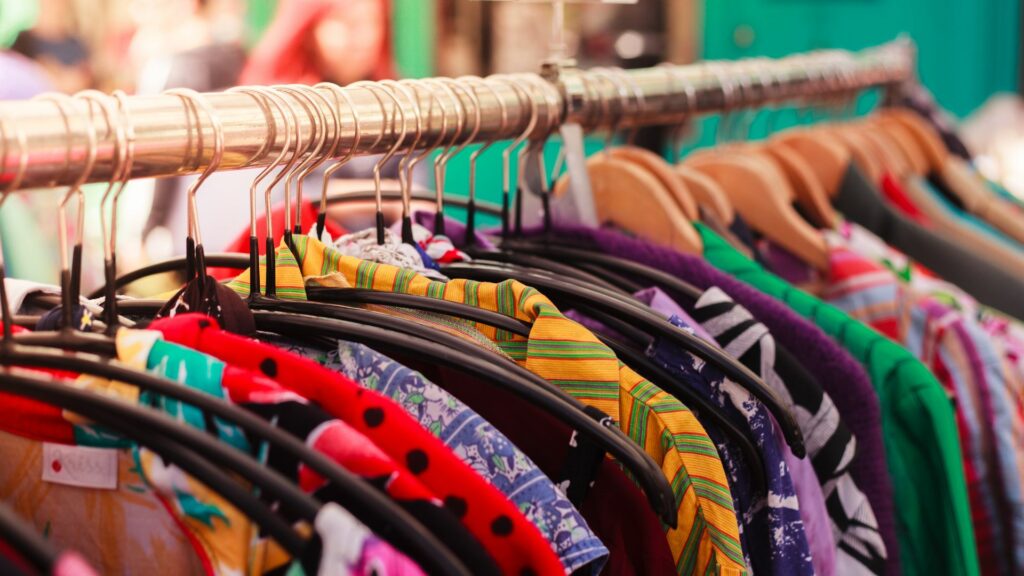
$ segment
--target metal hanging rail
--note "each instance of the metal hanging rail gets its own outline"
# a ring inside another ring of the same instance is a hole
[[[349,99],[338,98],[336,90],[322,85],[315,89],[334,107],[341,127],[336,144],[323,147],[339,156],[355,145],[357,154],[380,153],[390,148],[402,134],[402,115],[410,133],[403,145],[413,143],[414,102],[403,95],[410,92],[417,97],[423,120],[421,146],[435,142],[440,136],[466,138],[473,132],[478,104],[480,128],[473,140],[485,141],[522,134],[536,110],[535,138],[552,132],[560,122],[577,122],[589,129],[616,123],[625,126],[669,124],[694,115],[803,99],[817,99],[910,81],[916,75],[915,48],[908,40],[900,40],[858,52],[823,51],[780,58],[663,66],[629,71],[549,69],[543,75],[525,74],[472,78],[402,81],[406,93],[386,83],[361,83],[343,88]],[[60,106],[51,99],[0,102],[1,190],[8,186],[25,162],[20,189],[70,185],[82,175],[89,153],[89,122],[96,134],[95,165],[87,180],[93,182],[111,180],[116,137],[98,106],[90,106],[87,99],[68,100]],[[213,125],[203,106],[189,107],[181,96],[167,95],[127,97],[126,112],[118,117],[134,131],[134,160],[131,178],[172,176],[201,172],[214,155]],[[202,98],[221,124],[224,146],[220,170],[269,165],[286,144],[285,119],[276,108],[245,92],[203,93]],[[314,130],[314,115],[304,111],[301,100],[282,90],[279,95],[295,109],[301,141],[308,142]],[[357,144],[354,115],[358,115],[361,137]],[[460,109],[449,94],[457,94]]]

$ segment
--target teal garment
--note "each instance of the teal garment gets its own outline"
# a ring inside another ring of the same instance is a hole
[[[964,224],[976,230],[981,232],[1005,245],[1006,247],[1017,250],[1024,250],[1024,246],[1006,235],[983,219],[962,209],[937,189],[930,181],[922,179],[921,183],[923,188],[944,208]]]
[[[958,432],[951,400],[930,371],[907,350],[836,308],[792,286],[732,248],[726,241],[702,224],[695,223],[704,243],[704,256],[712,265],[763,292],[785,303],[798,313],[812,321],[850,352],[867,370],[880,401],[887,463],[894,490],[895,511],[903,574],[915,576],[946,574],[972,576],[980,573],[976,550]]]

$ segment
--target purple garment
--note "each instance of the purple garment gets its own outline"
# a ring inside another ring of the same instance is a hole
[[[892,486],[889,478],[881,429],[880,405],[877,396],[863,367],[846,351],[817,327],[788,308],[785,304],[718,270],[698,257],[690,256],[609,230],[557,227],[554,232],[560,239],[599,249],[606,254],[624,258],[662,270],[703,289],[718,286],[744,307],[769,329],[779,344],[788,350],[799,351],[799,359],[806,370],[819,382],[835,404],[844,422],[856,438],[858,450],[850,469],[853,479],[868,499],[879,524],[879,530],[888,550],[886,574],[900,574],[899,549],[895,528]],[[452,237],[460,241],[465,236],[464,225],[448,218],[446,226]]]

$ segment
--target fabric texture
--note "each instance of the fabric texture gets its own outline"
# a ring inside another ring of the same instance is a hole
[[[836,308],[792,287],[735,251],[698,223],[697,227],[705,243],[705,257],[718,267],[782,300],[835,336],[867,366],[881,402],[889,470],[900,506],[896,507],[904,573],[915,574],[955,573],[976,575],[979,570],[971,521],[954,412],[945,391],[928,370],[906,350]]]
[[[1018,296],[1024,292],[1024,279],[1004,267],[1001,262],[991,260],[984,254],[979,254],[961,244],[957,238],[944,237],[919,225],[885,202],[880,194],[855,166],[851,164],[832,203],[845,217],[878,235],[887,243],[969,293],[979,301],[1018,319],[1024,319],[1024,300]]]
[[[879,401],[864,369],[851,355],[815,325],[780,302],[714,268],[701,259],[648,243],[611,230],[561,227],[552,232],[557,241],[600,251],[663,270],[703,289],[719,286],[769,328],[777,341],[787,349],[800,351],[801,363],[824,390],[806,389],[794,393],[797,402],[815,415],[816,422],[826,430],[833,430],[833,440],[825,443],[815,462],[822,482],[834,482],[842,508],[829,507],[838,542],[846,542],[854,555],[872,555],[872,530],[859,534],[865,527],[858,522],[867,514],[863,507],[874,512],[885,547],[887,574],[900,574],[899,551],[895,528],[892,484],[888,477]],[[848,469],[842,469],[849,439],[828,415],[831,411],[824,402],[825,394],[832,399],[842,421],[856,439],[856,454]],[[460,224],[449,220],[447,226],[456,238],[462,237]],[[532,230],[529,235],[539,235],[541,230]],[[681,302],[686,295],[676,295]],[[805,438],[813,436],[805,430]]]
[[[418,478],[451,508],[451,502],[463,502],[461,519],[504,571],[533,570],[538,573],[563,571],[563,567],[540,532],[496,489],[480,477],[388,398],[363,388],[351,380],[312,361],[265,344],[223,331],[211,319],[198,315],[180,315],[173,318],[157,320],[150,325],[151,329],[161,331],[168,340],[211,355],[229,364],[267,375],[285,387],[315,403],[367,436],[398,462],[412,463]]]
[[[677,527],[667,531],[680,574],[711,572],[729,574],[745,572],[735,516],[725,474],[710,439],[692,412],[625,366],[593,334],[563,316],[553,304],[537,291],[512,280],[497,284],[459,280],[437,283],[413,272],[340,255],[313,239],[295,238],[303,275],[318,276],[339,271],[353,287],[409,293],[471,304],[532,323],[529,340],[483,324],[476,327],[525,368],[554,383],[578,399],[610,416],[659,463],[676,492],[678,511]],[[692,478],[690,469],[703,471],[699,479]],[[238,277],[244,283],[247,272]]]
[[[595,574],[599,573],[609,552],[592,533],[583,519],[565,497],[527,456],[520,451],[500,432],[456,398],[421,375],[361,344],[339,341],[337,349],[324,351],[278,340],[269,340],[275,345],[318,362],[328,368],[345,375],[365,387],[391,398],[479,474],[504,493],[548,539],[569,573],[588,567],[586,571]]]

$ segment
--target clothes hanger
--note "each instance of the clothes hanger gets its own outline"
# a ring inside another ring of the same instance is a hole
[[[339,502],[383,537],[404,549],[411,550],[423,566],[431,565],[449,569],[460,565],[442,557],[438,563],[438,550],[446,550],[437,540],[425,533],[423,528],[384,496],[367,486],[335,463],[281,430],[246,411],[210,396],[167,380],[126,368],[115,362],[97,362],[95,358],[63,351],[54,351],[24,346],[17,340],[6,338],[0,345],[0,364],[9,366],[53,368],[78,373],[90,374],[137,386],[142,389],[179,400],[240,426],[248,432],[279,446],[336,485],[345,501]],[[12,181],[9,190],[19,186],[27,164],[27,155],[23,152],[18,174]],[[9,314],[6,294],[2,294],[5,331],[10,332]],[[4,287],[2,262],[0,262],[0,288]],[[238,486],[225,477],[221,485]],[[242,504],[239,508],[244,511],[253,507]],[[213,489],[218,485],[212,482],[204,482]],[[6,190],[0,198],[0,206],[7,195]],[[263,516],[277,517],[268,511]]]
[[[823,127],[835,141],[843,146],[851,155],[852,162],[868,177],[871,182],[880,183],[887,168],[878,156],[875,148],[862,134],[844,129],[850,120],[856,117],[856,104],[857,92],[851,90],[845,97],[847,111],[846,122],[837,123]],[[840,85],[847,88],[853,85],[850,78],[851,74],[843,66],[837,66],[833,70]],[[822,74],[826,73],[823,69]]]
[[[549,270],[589,283],[603,284],[612,287],[597,277],[570,266],[534,255],[529,255],[511,251],[493,250],[485,250],[476,245],[475,231],[470,235],[475,213],[467,210],[467,228],[466,243],[462,249],[481,264],[498,263],[513,263],[528,267]],[[524,90],[520,92],[521,86],[515,91],[526,98],[520,98],[520,105],[530,104],[530,121],[526,129],[516,138],[516,142],[525,141],[535,128],[539,117],[539,107],[535,100],[530,99]],[[509,169],[508,160],[512,146],[506,148],[503,154],[503,167],[502,178],[503,182],[509,182]],[[479,115],[479,100],[474,93],[467,92],[470,96],[470,103],[475,106],[474,115]],[[522,157],[519,157],[520,166],[517,170],[516,182],[518,190],[518,178],[522,171]],[[470,156],[471,174],[475,173],[475,159]],[[508,230],[510,224],[506,218],[502,226],[503,231]],[[491,139],[484,146],[491,146],[497,139]],[[458,149],[463,149],[470,140],[466,140]],[[504,122],[500,132],[504,133],[504,125],[508,122]],[[442,195],[442,188],[438,187],[438,194]],[[508,118],[506,110],[502,118]],[[439,200],[438,205],[443,205],[443,201]],[[473,137],[479,131],[474,130]],[[502,186],[507,190],[507,183]]]
[[[803,128],[792,128],[774,136],[763,149],[783,170],[793,185],[797,200],[814,223],[819,227],[833,228],[839,219],[829,201],[834,192],[838,190],[851,160],[850,153],[830,132]],[[810,71],[805,67],[805,72],[809,75]]]
[[[39,574],[49,575],[54,573],[54,569],[58,562],[59,554],[54,548],[52,543],[48,541],[6,504],[0,504],[0,540],[13,551]],[[25,574],[23,571],[16,574]]]
[[[670,155],[672,167],[676,174],[684,183],[698,205],[711,213],[726,226],[731,226],[735,219],[735,211],[726,193],[714,180],[695,170],[680,163],[681,157],[680,134],[685,122],[681,121],[675,124],[670,131],[669,142]],[[696,97],[695,85],[684,80],[681,85],[686,112],[691,111]],[[675,66],[669,63],[659,65],[665,69],[674,92],[677,83],[678,75]]]
[[[663,473],[643,450],[619,430],[605,427],[585,414],[579,402],[531,373],[522,374],[522,368],[508,361],[495,361],[478,353],[466,354],[459,348],[450,348],[432,341],[376,326],[319,317],[310,317],[306,335],[317,334],[346,339],[355,339],[383,353],[412,356],[480,378],[494,385],[507,389],[554,416],[581,434],[587,436],[616,460],[636,478],[652,507],[662,521],[671,526],[675,525],[674,497]],[[303,329],[295,327],[282,313],[256,311],[254,315],[259,329],[301,337]],[[519,381],[530,381],[530,386],[519,386]]]
[[[72,252],[72,260],[80,268],[82,249],[81,239],[84,226],[84,194],[80,188],[88,179],[94,169],[97,152],[97,136],[91,117],[92,111],[91,102],[88,101],[90,117],[86,123],[87,146],[84,168],[63,196],[58,208],[58,232],[61,268],[61,327],[54,331],[40,331],[12,336],[9,332],[5,334],[5,341],[13,341],[68,350],[88,351],[107,356],[114,356],[113,340],[102,335],[76,331],[72,325],[74,308],[79,304],[79,298],[73,286],[76,274],[68,266],[67,203],[73,195],[78,199],[78,228],[76,232],[76,245]],[[53,102],[61,115],[67,131],[67,143],[64,178],[68,176],[72,160],[73,133],[68,105],[73,102],[70,96],[54,94],[38,97]],[[23,175],[28,156],[26,140],[23,131],[19,128],[14,131],[21,150],[20,157],[25,166],[19,166],[19,173]],[[11,183],[20,185],[21,175]],[[4,195],[15,189],[15,186],[9,186]]]
[[[303,188],[302,182],[311,173],[330,158],[337,146],[339,133],[339,122],[337,114],[323,95],[318,91],[308,86],[303,85],[281,86],[279,89],[302,99],[314,112],[314,119],[313,128],[320,126],[320,137],[316,137],[311,144],[312,150],[307,156],[295,169],[294,179],[296,184],[296,196],[294,225],[292,229],[292,234],[304,234],[302,222]],[[333,142],[330,152],[323,153],[323,148],[329,140]],[[291,181],[291,176],[286,182],[287,189]],[[328,112],[330,116],[331,122],[327,122]],[[286,198],[290,196],[286,190]]]
[[[225,422],[238,426],[258,439],[275,445],[322,476],[336,488],[338,503],[383,538],[409,554],[424,566],[448,567],[460,564],[449,557],[451,553],[416,520],[385,495],[368,485],[336,463],[276,426],[245,410],[202,392],[163,378],[133,370],[115,362],[98,364],[90,356],[63,354],[47,350],[35,351],[23,346],[17,346],[12,350],[0,351],[0,362],[9,365],[57,368],[78,373],[84,373],[135,386],[140,389],[171,398],[201,410],[210,418],[215,417]],[[183,448],[189,448],[189,443],[180,443]]]
[[[610,315],[643,330],[652,336],[665,338],[687,351],[719,368],[725,376],[742,386],[762,402],[778,421],[792,451],[799,457],[805,453],[802,436],[793,417],[781,403],[775,391],[767,387],[755,374],[714,346],[690,333],[680,329],[638,302],[621,299],[618,294],[605,292],[598,288],[580,286],[546,274],[520,269],[480,265],[468,266],[461,262],[441,267],[445,272],[482,281],[499,281],[511,277],[539,290],[566,308],[585,306]]]
[[[669,193],[689,220],[694,221],[699,220],[699,213],[697,203],[685,182],[673,171],[673,167],[660,156],[648,150],[633,145],[636,132],[635,128],[629,131],[626,138],[626,145],[609,148],[608,152],[612,157],[625,159],[638,165],[653,174]],[[638,113],[644,112],[648,106],[639,85],[620,69],[612,68],[610,74],[601,69],[597,69],[597,75],[611,81],[616,87],[631,88],[634,110]]]
[[[475,94],[478,85],[490,91],[499,105],[501,123],[498,131],[493,138],[488,140],[470,154],[469,163],[469,194],[467,204],[467,210],[466,231],[464,244],[468,246],[475,244],[476,236],[475,222],[476,218],[476,192],[477,160],[483,153],[504,136],[508,123],[508,111],[504,100],[500,98],[493,85],[486,80],[473,77],[463,77],[462,80],[468,82]],[[474,130],[475,134],[479,132],[481,115],[480,111],[479,100],[474,101],[476,108],[476,114],[478,122]]]
[[[716,181],[729,196],[731,203],[737,211],[752,228],[786,249],[818,270],[828,270],[829,262],[827,245],[823,236],[803,219],[792,206],[795,194],[781,170],[762,157],[718,148],[689,154],[684,163]],[[733,84],[711,67],[710,72],[718,77],[727,111],[734,107]],[[719,123],[719,140],[724,120]]]
[[[926,175],[929,167],[928,160],[924,153],[917,144],[913,136],[905,127],[898,123],[888,122],[879,122],[876,117],[870,116],[863,121],[865,125],[890,142],[894,147],[900,151],[902,157],[905,158],[910,169],[910,173],[922,176]]]
[[[678,201],[659,179],[647,169],[633,161],[611,156],[607,149],[602,152],[591,156],[586,163],[598,217],[603,221],[612,223],[650,241],[691,254],[702,254],[702,243],[687,214],[683,212]],[[610,126],[612,133],[616,132],[624,117],[627,95],[624,89],[620,92],[619,113]],[[569,188],[569,179],[567,175],[559,179],[553,188],[552,194],[557,197],[567,192]],[[605,107],[607,101],[602,98],[600,103]],[[622,190],[630,190],[631,194],[623,194]]]
[[[312,524],[319,506],[315,499],[302,493],[276,472],[262,466],[250,456],[239,450],[154,410],[140,407],[66,384],[42,379],[27,372],[17,373],[9,369],[0,369],[0,391],[73,411],[120,434],[157,453],[165,462],[175,465],[218,494],[253,521],[289,554],[297,558],[303,555],[309,542],[277,514],[227,474],[223,468],[233,471],[273,497],[279,497]]]
[[[374,347],[385,347],[425,359],[429,362],[446,364],[457,370],[465,370],[466,365],[475,366],[476,374],[495,385],[501,385],[541,406],[558,418],[591,437],[638,477],[651,503],[664,519],[674,521],[671,490],[660,471],[643,451],[624,436],[598,424],[583,412],[581,405],[562,391],[511,362],[477,348],[468,349],[461,339],[439,332],[435,334],[425,331],[422,325],[392,316],[384,316],[385,323],[374,323],[374,315],[371,311],[323,305],[308,307],[309,302],[277,301],[274,312],[264,312],[267,303],[265,299],[250,300],[258,328],[308,335],[321,328],[311,324],[317,316],[300,316],[299,312],[313,311],[322,317],[328,316],[333,336],[365,342],[365,333],[375,334],[381,339],[371,342]],[[343,311],[358,324],[338,316]],[[444,343],[435,344],[423,336],[429,336]],[[435,312],[439,308],[437,300],[431,300]],[[275,323],[271,327],[266,324],[268,317]],[[552,395],[538,398],[538,394]],[[452,301],[449,305],[461,305]]]
[[[195,278],[197,287],[201,290],[205,287],[206,281],[215,281],[207,275],[196,198],[198,190],[213,173],[217,171],[223,158],[224,146],[223,128],[219,117],[202,95],[191,89],[180,88],[166,91],[167,94],[178,96],[190,108],[196,112],[196,120],[200,142],[199,163],[202,158],[202,124],[197,111],[201,108],[208,118],[213,132],[214,148],[211,160],[197,179],[191,183],[187,190],[189,232],[187,242],[187,252],[193,252],[195,261]]]

